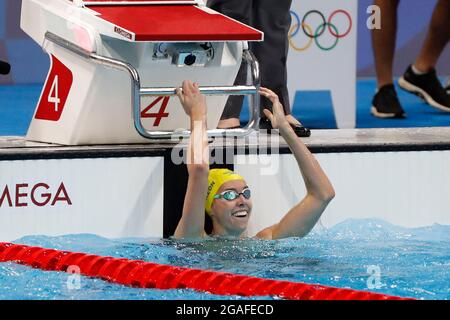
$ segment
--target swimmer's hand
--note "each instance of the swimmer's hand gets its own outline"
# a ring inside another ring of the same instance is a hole
[[[182,84],[182,90],[179,88],[177,88],[176,93],[179,98],[184,110],[188,116],[192,119],[201,119],[205,118],[206,114],[206,100],[203,94],[200,93],[199,89],[199,85],[188,80],[184,80]]]
[[[267,98],[273,103],[272,112],[265,108],[263,111],[265,115],[270,121],[274,129],[278,129],[282,130],[290,127],[288,122],[284,113],[283,107],[279,100],[278,96],[272,91],[266,88],[260,87],[259,93],[263,96]]]

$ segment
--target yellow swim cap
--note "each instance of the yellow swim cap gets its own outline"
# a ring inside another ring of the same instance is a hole
[[[208,182],[208,189],[205,204],[205,209],[208,214],[210,214],[213,201],[214,201],[214,197],[217,193],[220,188],[225,182],[237,180],[243,180],[245,179],[241,176],[228,169],[212,169],[209,171]]]

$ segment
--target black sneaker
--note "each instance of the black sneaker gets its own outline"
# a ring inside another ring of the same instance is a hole
[[[420,97],[431,106],[442,111],[450,112],[450,99],[438,78],[437,79],[436,70],[434,69],[427,73],[422,75],[418,75],[414,73],[410,65],[398,82],[401,88]]]
[[[450,78],[448,78],[447,81],[447,83],[445,88],[447,96],[450,97]]]
[[[298,137],[309,137],[311,136],[311,132],[309,128],[307,128],[302,125],[298,125],[290,124],[295,133]],[[273,128],[269,119],[265,118],[261,118],[260,121],[259,128],[262,129],[267,130],[268,134],[270,134],[273,129]]]
[[[385,119],[394,118],[405,118],[405,113],[400,103],[396,92],[393,84],[388,84],[380,88],[373,98],[372,103],[371,113],[376,117]]]

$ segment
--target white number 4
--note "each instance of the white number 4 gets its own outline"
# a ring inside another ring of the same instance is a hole
[[[58,108],[60,101],[58,93],[58,75],[56,75],[52,84],[48,97],[48,101],[49,103],[53,103],[55,108],[55,112],[58,112]]]

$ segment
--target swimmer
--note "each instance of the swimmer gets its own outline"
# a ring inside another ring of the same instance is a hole
[[[198,84],[185,80],[182,85],[182,91],[178,88],[177,93],[184,110],[190,118],[191,136],[187,152],[187,167],[189,176],[182,215],[174,234],[174,238],[200,238],[208,236],[204,230],[205,212],[211,217],[213,226],[212,236],[244,238],[248,237],[247,230],[248,221],[252,214],[252,201],[251,190],[242,176],[227,169],[209,169],[209,154],[206,127],[206,116],[207,112],[205,97],[200,93]],[[305,184],[307,192],[305,197],[285,214],[279,222],[262,230],[256,234],[256,238],[271,240],[292,237],[302,237],[308,234],[317,222],[329,203],[335,196],[333,186],[315,158],[300,139],[296,135],[285,116],[277,95],[267,88],[260,88],[260,94],[270,100],[273,105],[272,112],[264,108],[265,115],[271,122],[273,128],[278,129],[288,145],[297,162]]]

